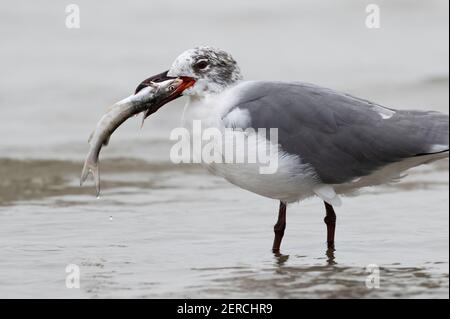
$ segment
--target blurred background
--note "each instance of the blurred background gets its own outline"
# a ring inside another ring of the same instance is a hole
[[[101,200],[95,200],[93,187],[77,187],[81,164],[88,149],[87,138],[108,106],[132,93],[141,80],[168,69],[178,54],[197,45],[212,45],[230,52],[238,62],[246,79],[261,80],[298,80],[336,89],[395,108],[429,109],[448,113],[449,97],[448,0],[345,1],[259,1],[255,3],[239,1],[74,1],[80,10],[80,29],[66,28],[66,7],[71,1],[18,1],[1,3],[0,9],[0,225],[2,257],[0,261],[0,297],[369,297],[448,297],[448,161],[415,170],[404,183],[366,191],[361,197],[347,199],[339,218],[336,256],[325,256],[323,210],[319,201],[308,201],[290,209],[284,256],[272,256],[269,251],[278,203],[235,188],[193,166],[174,166],[169,163],[169,131],[180,124],[183,98],[171,103],[155,114],[139,129],[140,119],[130,119],[113,135],[110,145],[102,151],[102,182],[105,189]],[[365,266],[372,263],[379,264],[385,279],[380,290],[369,290],[364,287]],[[66,289],[64,269],[71,262],[82,267],[81,289]],[[366,28],[366,7],[370,2],[380,6],[381,28]]]

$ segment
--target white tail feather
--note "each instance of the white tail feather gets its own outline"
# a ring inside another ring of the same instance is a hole
[[[341,199],[336,193],[333,187],[329,185],[322,185],[313,189],[314,193],[320,198],[324,201],[333,206],[337,206],[338,207],[342,205],[342,201]]]

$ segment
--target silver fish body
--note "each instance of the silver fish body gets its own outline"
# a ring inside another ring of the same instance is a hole
[[[144,112],[144,118],[147,111],[151,110],[152,106],[157,106],[160,101],[170,96],[177,87],[181,80],[175,79],[157,83],[153,83],[139,91],[138,93],[122,100],[110,107],[108,112],[101,118],[89,139],[90,149],[85,161],[83,169],[81,174],[80,185],[84,183],[90,174],[93,176],[97,194],[97,198],[100,194],[100,175],[98,165],[99,155],[102,147],[107,145],[110,137],[113,133],[121,124],[134,115]]]

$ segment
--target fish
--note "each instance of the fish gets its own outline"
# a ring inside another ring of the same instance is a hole
[[[145,119],[149,114],[153,113],[164,104],[172,97],[178,93],[178,89],[183,85],[183,80],[177,78],[159,82],[151,82],[145,87],[134,94],[116,103],[110,107],[106,114],[104,114],[97,124],[95,129],[89,138],[88,143],[91,145],[83,167],[80,180],[80,187],[91,174],[93,177],[97,195],[97,199],[100,195],[100,188],[99,155],[102,147],[108,145],[111,136],[117,128],[129,118],[142,112]]]

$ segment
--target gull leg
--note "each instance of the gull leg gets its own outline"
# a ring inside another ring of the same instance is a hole
[[[326,214],[326,218],[325,216],[324,221],[327,226],[327,239],[328,249],[330,249],[334,250],[335,246],[335,237],[336,219],[336,215],[334,211],[333,206],[325,202]]]
[[[286,204],[280,201],[279,211],[277,223],[274,226],[274,231],[275,235],[273,245],[272,251],[275,252],[279,252],[281,243],[284,235],[284,233],[286,226]]]

